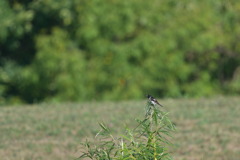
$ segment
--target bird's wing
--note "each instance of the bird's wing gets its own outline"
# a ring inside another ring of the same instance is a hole
[[[155,98],[154,100],[155,102],[162,107],[164,106],[162,105],[161,105]]]

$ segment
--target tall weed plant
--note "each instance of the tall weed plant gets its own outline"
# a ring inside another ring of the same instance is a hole
[[[145,116],[143,120],[136,119],[138,124],[134,129],[126,128],[124,134],[119,137],[114,137],[112,133],[111,134],[111,129],[107,127],[104,123],[99,123],[101,128],[100,132],[96,135],[96,139],[95,143],[87,141],[84,143],[82,143],[84,150],[78,159],[108,160],[114,160],[112,159],[121,160],[171,160],[172,158],[168,149],[172,144],[169,139],[172,139],[171,133],[176,130],[174,126],[168,117],[168,113],[162,111],[156,106],[151,105],[148,101],[146,108],[146,112]]]

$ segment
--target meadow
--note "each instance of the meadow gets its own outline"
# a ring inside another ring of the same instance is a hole
[[[19,106],[8,106],[0,108],[0,160],[61,160],[74,159],[80,155],[80,143],[88,139],[94,141],[94,136],[99,130],[98,122],[105,122],[112,130],[115,135],[119,135],[124,132],[125,126],[132,127],[136,125],[135,118],[142,119],[144,116],[144,108],[146,104],[146,100],[140,101],[108,102],[73,103],[55,104],[42,104]],[[177,130],[173,135],[174,139],[171,141],[175,144],[170,149],[175,160],[238,160],[240,156],[240,97],[216,97],[214,98],[190,99],[164,99],[159,101],[164,105],[163,111],[169,112],[169,117],[176,126]]]

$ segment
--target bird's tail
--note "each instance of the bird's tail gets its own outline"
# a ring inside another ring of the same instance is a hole
[[[162,107],[164,106],[159,103],[158,104],[158,105]]]

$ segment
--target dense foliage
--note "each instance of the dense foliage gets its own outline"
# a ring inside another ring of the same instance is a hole
[[[217,94],[235,94],[240,93],[240,13],[240,1],[230,0],[209,0],[195,1],[185,0],[181,1],[175,0],[91,0],[38,0],[32,1],[24,0],[0,0],[0,103],[55,101],[100,100],[109,99],[111,100],[141,98],[144,93],[150,93],[154,95],[163,97],[196,96],[205,96]]]

